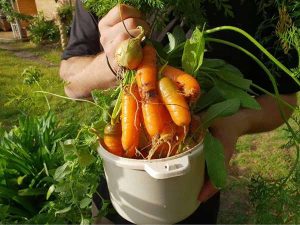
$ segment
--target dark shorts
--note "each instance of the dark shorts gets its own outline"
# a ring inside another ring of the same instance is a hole
[[[217,218],[219,210],[220,202],[220,192],[216,194],[206,202],[201,204],[197,210],[190,216],[184,220],[178,223],[179,224],[216,224],[217,222]],[[115,224],[132,224],[132,223],[126,220],[117,213],[112,213],[108,215],[105,217]],[[103,178],[100,183],[99,187],[98,188],[98,193],[101,195],[103,199],[108,200],[110,199],[107,184],[105,179]],[[98,209],[101,209],[102,203],[101,199],[98,195],[94,195],[93,200],[95,204]]]

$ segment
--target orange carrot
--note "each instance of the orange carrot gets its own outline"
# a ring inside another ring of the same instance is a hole
[[[162,75],[171,79],[183,93],[185,97],[191,100],[192,101],[194,101],[199,97],[200,93],[200,86],[197,80],[192,76],[179,69],[175,68],[171,66],[168,65],[164,67],[162,71]]]
[[[156,56],[156,51],[151,45],[146,45],[143,49],[143,59],[137,70],[136,79],[142,101],[142,108],[144,123],[144,125],[150,137],[154,137],[154,136],[159,134],[163,127],[163,124],[160,117],[163,107],[162,103],[159,98],[157,90],[157,79]]]
[[[105,127],[104,132],[104,136],[103,140],[105,149],[112,153],[113,154],[120,156],[123,156],[124,152],[123,147],[122,149],[121,137],[122,133],[121,124],[119,123],[117,123],[113,125],[111,124],[107,124]]]
[[[139,143],[140,121],[140,114],[141,116],[140,108],[139,104],[140,98],[136,84],[132,84],[131,86],[126,87],[123,93],[122,98],[122,110],[121,114],[122,130],[122,137],[121,139],[123,148],[126,152],[126,156],[130,157],[134,157]]]
[[[136,76],[136,80],[139,88],[140,94],[143,100],[144,99],[155,92],[156,88],[157,78],[156,55],[156,51],[152,46],[146,45],[143,49],[143,59],[137,70]]]
[[[155,94],[155,96],[153,96],[144,102],[142,104],[142,108],[144,123],[144,125],[150,137],[153,137],[160,134],[164,126],[164,124],[159,115],[161,115],[164,109],[163,107],[164,107],[162,103],[159,98],[159,96]]]
[[[190,123],[191,119],[191,115],[189,109],[189,107],[184,97],[178,93],[178,91],[175,84],[168,78],[167,77],[163,77],[159,82],[158,84],[159,90],[160,95],[163,102],[166,106],[172,118],[172,119],[177,126],[188,126]]]

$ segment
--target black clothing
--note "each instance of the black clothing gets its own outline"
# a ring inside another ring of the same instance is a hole
[[[67,59],[76,56],[96,55],[103,50],[100,44],[100,35],[98,29],[98,18],[84,9],[80,0],[77,0],[77,4],[76,11],[71,30],[69,43],[63,54],[62,59]],[[257,13],[255,2],[254,0],[241,1],[231,0],[235,16],[238,20],[234,18],[228,18],[211,6],[207,5],[208,27],[214,27],[224,25],[231,25],[239,27],[245,30],[253,36],[254,36],[260,23],[262,22],[262,18]],[[204,55],[209,58],[221,58],[234,65],[240,69],[246,78],[253,80],[253,82],[266,89],[272,92],[273,90],[271,83],[260,67],[243,53],[233,48],[217,44],[211,44],[212,48]],[[189,223],[200,224],[200,223],[211,224],[216,223],[220,200],[220,192],[212,198],[200,206],[194,214],[180,223]],[[258,57],[260,57],[260,53],[256,47],[239,34],[231,31],[223,31],[215,34],[215,37],[227,40],[236,43],[252,52]],[[299,86],[290,78],[285,74],[281,73],[281,76],[277,78],[279,89],[282,94],[293,93],[299,90]],[[99,192],[104,199],[109,199],[107,185],[102,178],[102,183],[99,188]],[[115,223],[130,223],[116,214],[108,215],[108,218]],[[289,68],[296,67],[296,61],[297,57],[291,60],[287,60],[284,62]],[[101,209],[101,200],[95,197],[96,206]]]
[[[76,0],[76,9],[71,29],[69,42],[67,47],[63,53],[62,59],[67,59],[76,56],[82,56],[95,55],[102,51],[102,48],[100,44],[100,36],[98,26],[98,18],[84,9],[82,4],[80,0]]]

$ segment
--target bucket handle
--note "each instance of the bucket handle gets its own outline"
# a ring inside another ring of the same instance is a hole
[[[190,169],[190,165],[189,158],[186,154],[186,156],[179,158],[167,161],[157,162],[150,162],[145,164],[144,166],[144,170],[152,177],[156,179],[165,179],[173,177],[180,176],[186,174]]]

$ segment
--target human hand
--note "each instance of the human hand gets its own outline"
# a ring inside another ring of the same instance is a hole
[[[237,114],[230,116],[222,118],[217,119],[212,125],[210,129],[211,134],[221,142],[224,148],[225,162],[226,167],[228,168],[230,160],[234,152],[237,140],[242,135],[246,132],[248,125],[245,119],[244,111],[242,110],[237,113]],[[201,203],[206,201],[219,191],[211,182],[209,179],[204,182],[202,189],[199,194],[198,199]]]
[[[105,53],[106,54],[111,65],[114,69],[118,68],[115,58],[115,53],[121,42],[130,38],[130,34],[135,37],[139,35],[141,31],[136,27],[141,25],[144,29],[146,34],[150,32],[150,27],[147,22],[143,20],[140,12],[136,9],[130,6],[124,4],[120,4],[115,7],[109,11],[107,15],[101,19],[98,25],[100,34],[100,41]],[[128,31],[127,32],[122,22],[122,18]]]

